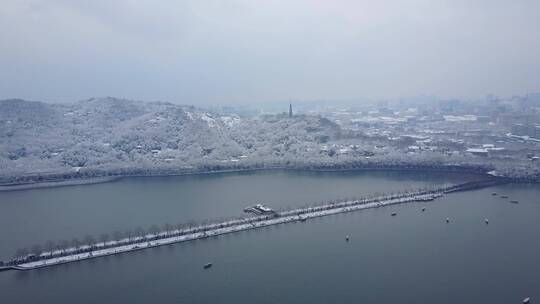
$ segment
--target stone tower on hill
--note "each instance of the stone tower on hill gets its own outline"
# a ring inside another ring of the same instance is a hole
[[[293,116],[292,103],[290,103],[289,112],[289,118],[291,118]]]

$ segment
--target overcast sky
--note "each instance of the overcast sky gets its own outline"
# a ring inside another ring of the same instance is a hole
[[[413,0],[409,1],[371,0],[287,0],[161,1],[139,0],[1,0],[0,5],[0,99],[15,97],[56,102],[73,101],[96,96],[114,96],[146,100],[162,100],[190,104],[237,104],[255,101],[368,98],[391,98],[420,95],[437,95],[443,97],[480,97],[490,93],[501,95],[524,94],[531,91],[540,91],[540,1],[503,0]]]

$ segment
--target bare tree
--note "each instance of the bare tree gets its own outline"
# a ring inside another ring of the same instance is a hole
[[[183,223],[177,223],[175,226],[175,228],[179,230],[180,231],[184,230],[185,226],[185,224]]]
[[[120,242],[123,237],[123,233],[117,230],[113,232],[113,237],[115,241]]]
[[[67,248],[68,250],[70,246],[70,242],[67,240],[62,240],[61,242],[60,240],[61,249],[64,254],[68,253],[67,252]]]
[[[139,226],[139,228],[138,226],[135,230],[135,235],[138,237],[143,237],[145,236],[145,232],[143,228]]]
[[[56,246],[55,242],[51,240],[47,240],[45,244],[45,247],[48,252],[49,252],[49,256],[52,256],[53,254],[53,252]]]
[[[41,245],[40,244],[36,244],[34,245],[33,245],[31,249],[31,253],[37,256],[40,256],[38,255],[42,254],[43,249]]]
[[[99,238],[101,243],[104,248],[106,244],[109,239],[110,238],[108,234],[104,233],[102,234],[101,234]]]
[[[156,225],[152,225],[149,229],[150,234],[152,234],[156,236],[159,231],[160,231],[158,226]]]
[[[134,236],[134,232],[130,229],[128,230],[123,234],[126,236],[127,236],[128,241],[131,241],[133,236]]]
[[[14,258],[19,259],[25,258],[28,255],[29,251],[27,248],[19,248],[21,249],[17,249],[15,254]]]
[[[173,229],[173,226],[169,223],[165,223],[163,226],[163,230],[164,230],[167,236],[169,236]]]
[[[89,247],[93,249],[95,245],[95,239],[94,237],[90,235],[86,235],[84,238],[84,243],[89,246]]]
[[[190,229],[196,226],[196,222],[193,220],[188,220],[187,225],[189,229]]]
[[[71,241],[71,245],[76,249],[74,250],[78,250],[81,244],[80,240],[76,238],[75,238]]]

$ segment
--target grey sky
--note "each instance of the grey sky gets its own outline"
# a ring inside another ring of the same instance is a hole
[[[18,97],[46,101],[71,101],[96,96],[114,96],[148,100],[165,100],[189,104],[210,103],[231,104],[290,99],[390,98],[427,94],[449,97],[476,97],[491,93],[502,95],[520,94],[540,90],[540,1],[426,0],[397,1],[299,0],[152,1],[142,0],[2,0],[0,9],[0,98]]]

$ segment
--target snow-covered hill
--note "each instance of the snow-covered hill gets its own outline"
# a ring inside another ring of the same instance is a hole
[[[108,97],[90,99],[71,104],[50,104],[39,102],[19,100],[0,100],[0,169],[4,175],[9,175],[42,172],[67,172],[74,170],[129,168],[186,167],[198,164],[217,165],[229,163],[262,161],[274,158],[288,158],[303,157],[314,153],[319,154],[318,146],[339,137],[341,131],[337,125],[323,118],[308,116],[289,117],[278,115],[246,119],[233,115],[223,116],[190,106],[184,106],[161,102],[143,102]]]
[[[448,155],[433,151],[424,151],[412,154],[406,153],[388,139],[368,136],[360,131],[342,130],[339,125],[323,117],[304,115],[289,117],[285,114],[267,115],[251,118],[240,117],[232,114],[222,115],[198,108],[162,102],[145,102],[107,97],[90,99],[70,104],[56,104],[19,100],[0,100],[0,184],[22,183],[103,176],[143,175],[154,174],[172,174],[207,171],[280,167],[310,169],[315,168],[332,169],[379,168],[452,170],[483,172],[494,170],[505,176],[535,179],[540,177],[540,165],[518,160],[500,160],[459,155]],[[373,148],[383,145],[384,149]]]

